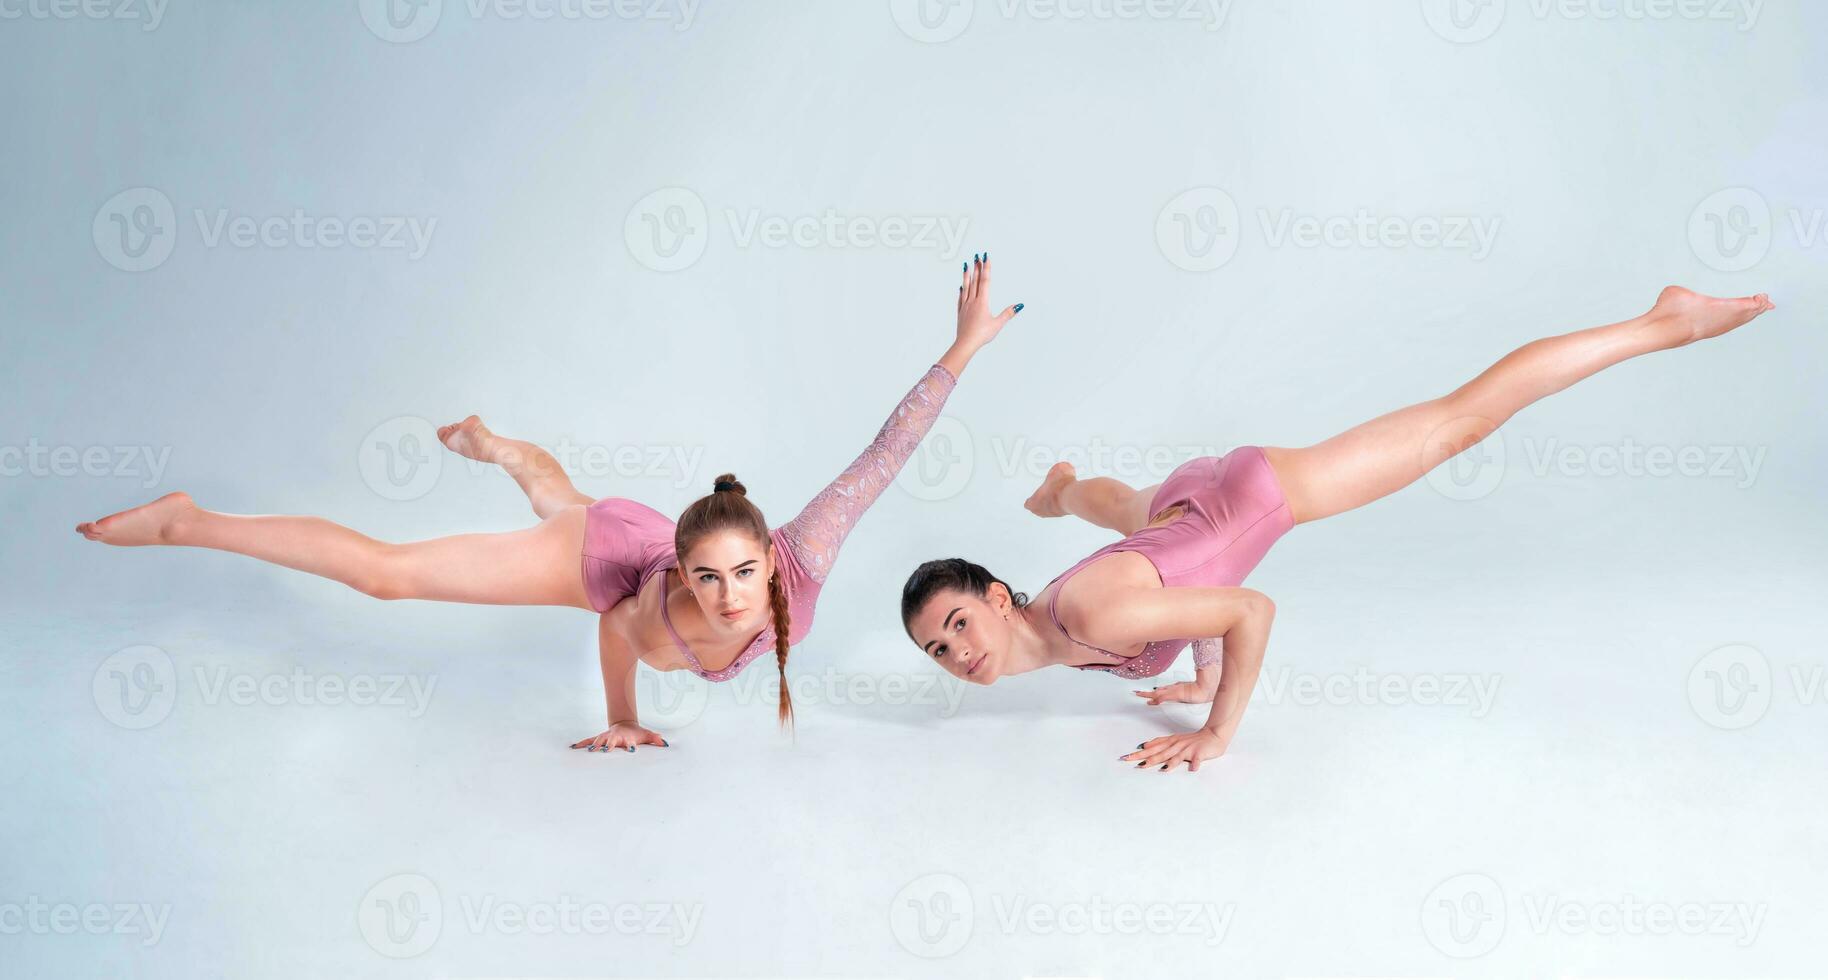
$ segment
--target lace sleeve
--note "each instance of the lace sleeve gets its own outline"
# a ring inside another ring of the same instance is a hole
[[[1203,638],[1192,641],[1193,661],[1197,670],[1222,665],[1222,638]]]
[[[942,366],[936,363],[899,403],[866,449],[833,481],[813,498],[800,514],[781,529],[798,562],[816,582],[824,583],[841,545],[853,527],[899,472],[938,416],[958,379]]]

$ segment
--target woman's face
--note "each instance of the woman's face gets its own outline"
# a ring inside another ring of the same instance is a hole
[[[1008,591],[998,583],[992,583],[986,596],[980,597],[968,591],[949,590],[936,593],[908,623],[909,634],[926,655],[934,659],[950,674],[969,683],[989,685],[1001,676],[1014,627],[1010,619],[1016,612]]]
[[[733,637],[758,633],[773,620],[768,580],[775,573],[771,549],[744,532],[728,530],[705,535],[682,558],[677,570],[713,629]]]

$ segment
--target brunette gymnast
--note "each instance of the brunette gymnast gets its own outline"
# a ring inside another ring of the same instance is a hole
[[[1260,670],[1276,606],[1265,595],[1240,585],[1276,540],[1293,527],[1363,506],[1413,482],[1447,459],[1485,438],[1521,409],[1625,359],[1720,336],[1774,307],[1765,294],[1735,299],[1710,298],[1672,285],[1647,313],[1630,320],[1538,340],[1519,348],[1449,394],[1374,419],[1313,446],[1296,449],[1244,445],[1221,457],[1197,458],[1179,466],[1158,486],[1137,490],[1109,478],[1078,479],[1069,463],[1056,463],[1024,506],[1041,517],[1075,516],[1125,535],[1057,575],[1032,601],[980,566],[959,558],[925,562],[905,584],[901,607],[904,626],[915,643],[956,677],[979,685],[1049,666],[1068,666],[1138,678],[1159,675],[1192,642],[1197,680],[1133,692],[1151,703],[1212,703],[1205,728],[1143,741],[1122,760],[1163,771],[1184,763],[1190,771],[1227,751]]]

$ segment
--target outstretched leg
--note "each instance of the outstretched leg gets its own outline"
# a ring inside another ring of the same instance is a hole
[[[1072,514],[1093,524],[1127,535],[1143,527],[1148,521],[1148,508],[1157,486],[1137,490],[1113,478],[1097,477],[1081,480],[1070,463],[1061,460],[1051,467],[1041,484],[1025,502],[1025,508],[1040,517],[1057,517]]]
[[[1508,354],[1478,376],[1447,395],[1383,415],[1315,445],[1298,449],[1263,447],[1287,497],[1296,523],[1316,520],[1362,506],[1410,484],[1441,463],[1485,438],[1523,407],[1631,357],[1725,334],[1773,307],[1765,294],[1733,299],[1713,299],[1676,286],[1665,288],[1650,312],[1630,320],[1537,340]]]
[[[437,437],[451,450],[471,459],[500,465],[517,483],[526,494],[537,516],[544,520],[568,506],[592,503],[594,499],[578,491],[552,454],[529,442],[497,436],[488,429],[475,414],[460,421],[440,428]]]
[[[75,527],[88,539],[116,545],[171,545],[201,547],[238,553],[335,580],[382,600],[407,598],[489,604],[572,606],[591,609],[583,585],[580,561],[584,530],[585,507],[566,507],[533,528],[509,533],[460,535],[404,544],[384,543],[318,517],[220,514],[197,508],[186,493],[175,492],[144,505]]]

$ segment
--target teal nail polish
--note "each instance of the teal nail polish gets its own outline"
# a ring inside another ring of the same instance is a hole
[[[961,270],[964,271],[968,270],[969,266],[969,263],[961,262]]]
[[[1017,313],[1021,312],[1024,308],[1024,304],[1020,303],[1015,305],[1014,310]]]

